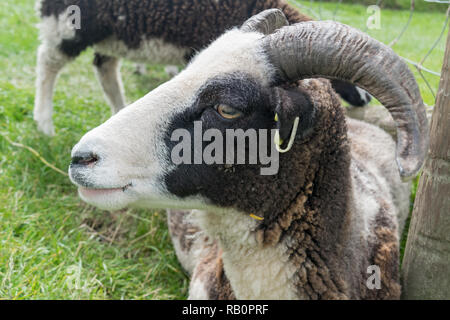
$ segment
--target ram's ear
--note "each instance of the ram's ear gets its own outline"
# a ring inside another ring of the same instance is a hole
[[[296,134],[296,140],[305,138],[311,133],[314,125],[315,107],[308,94],[297,87],[287,87],[289,88],[275,87],[277,99],[275,111],[275,119],[277,128],[284,145],[290,140],[291,133],[294,126],[295,120],[298,116],[299,122]]]

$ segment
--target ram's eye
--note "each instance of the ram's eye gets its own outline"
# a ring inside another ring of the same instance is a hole
[[[220,115],[226,119],[235,119],[240,117],[244,114],[242,112],[234,108],[227,105],[221,104],[219,104],[215,106],[215,108]]]

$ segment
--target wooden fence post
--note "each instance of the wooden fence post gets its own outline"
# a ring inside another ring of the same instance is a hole
[[[437,99],[432,118],[430,130],[430,147],[427,159],[421,176],[414,206],[402,268],[403,294],[403,299],[450,299],[450,31],[447,38],[446,50]]]

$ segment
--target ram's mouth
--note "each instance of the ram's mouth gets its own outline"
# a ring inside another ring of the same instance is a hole
[[[122,187],[107,188],[103,187],[89,187],[79,186],[79,191],[82,196],[88,198],[93,198],[101,196],[108,196],[120,193],[124,193],[125,192],[130,188],[132,187],[132,183],[130,183]]]

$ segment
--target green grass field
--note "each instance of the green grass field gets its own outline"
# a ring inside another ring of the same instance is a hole
[[[59,79],[54,97],[56,137],[48,138],[37,132],[32,117],[34,94],[35,51],[38,45],[36,22],[32,0],[2,0],[0,4],[0,235],[0,299],[163,299],[186,298],[188,279],[181,269],[171,246],[164,215],[159,212],[131,210],[119,212],[105,212],[86,205],[79,200],[75,189],[66,176],[47,166],[29,150],[11,144],[8,140],[31,147],[50,163],[64,171],[68,168],[71,148],[84,133],[100,124],[111,115],[91,66],[93,53],[90,49],[64,70]],[[416,61],[422,58],[440,32],[445,16],[439,12],[418,12],[403,38],[394,48],[401,55]],[[135,100],[168,79],[161,65],[149,66],[147,75],[139,76],[134,74],[133,64],[125,61],[122,71],[129,102]],[[395,37],[408,17],[409,12],[383,10],[382,15],[382,29],[370,33],[385,43]],[[365,7],[353,5],[342,5],[337,16],[338,20],[359,27],[364,27]],[[439,71],[444,53],[444,41],[441,41],[424,66]],[[324,3],[321,10],[324,18],[334,10],[334,4]],[[422,91],[427,104],[433,104],[432,97],[420,81]],[[429,77],[433,87],[437,88],[438,79]]]

